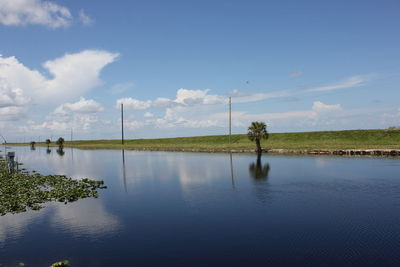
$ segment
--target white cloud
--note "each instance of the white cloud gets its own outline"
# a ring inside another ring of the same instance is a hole
[[[128,129],[132,130],[135,130],[140,128],[144,126],[145,124],[144,122],[135,120],[131,120],[133,121],[125,121],[124,123],[124,127],[125,125]]]
[[[343,110],[340,104],[333,105],[329,105],[325,104],[320,101],[315,101],[313,105],[311,110],[299,110],[282,112],[274,113],[266,113],[254,114],[243,112],[232,112],[232,121],[234,126],[239,127],[244,127],[248,125],[252,121],[263,121],[274,124],[286,125],[287,126],[292,124],[303,125],[313,125],[320,124],[325,121],[333,117],[337,117],[342,114],[337,112]],[[209,116],[210,119],[219,121],[218,124],[227,125],[228,112],[223,112],[221,113],[216,113]]]
[[[124,109],[129,110],[143,110],[149,108],[151,105],[151,101],[142,101],[132,98],[121,98],[123,99],[118,99],[115,106],[117,109],[121,108],[121,104],[125,105],[124,106]]]
[[[4,85],[9,88],[18,88],[20,95],[32,99],[35,103],[40,104],[46,101],[50,101],[55,104],[66,101],[71,100],[84,94],[100,84],[100,71],[107,65],[115,60],[119,54],[98,50],[85,50],[81,52],[72,54],[67,54],[62,57],[44,63],[43,65],[53,77],[49,79],[37,70],[32,70],[22,64],[14,57],[7,58],[0,56],[0,79]]]
[[[197,90],[191,90],[182,88],[177,91],[175,99],[164,98],[160,97],[153,100],[142,101],[134,98],[126,98],[118,99],[116,103],[116,108],[120,108],[121,103],[124,103],[124,108],[132,110],[141,110],[151,108],[162,108],[185,107],[205,106],[209,105],[228,104],[228,97],[224,95],[217,95],[207,94],[211,89]],[[260,93],[256,94],[246,94],[242,93],[235,89],[231,94],[234,103],[243,103],[259,101],[271,98],[280,97],[288,95],[287,92]]]
[[[29,103],[30,99],[26,97],[23,96],[23,91],[19,88],[13,88],[8,85],[3,79],[0,79],[0,108],[14,106],[22,106],[28,103]]]
[[[55,113],[62,114],[67,114],[72,112],[79,113],[95,113],[104,111],[104,107],[99,103],[93,100],[87,100],[83,97],[81,97],[79,101],[74,103],[69,103],[63,104],[56,108]]]
[[[252,121],[260,121],[279,120],[297,118],[315,118],[318,114],[314,111],[309,111],[292,111],[276,113],[271,113],[251,114],[244,112],[232,112],[232,119],[233,123],[237,126],[243,126],[248,124]],[[218,120],[222,122],[225,121],[227,122],[228,115],[227,111],[222,113],[217,113],[210,116],[210,118]]]
[[[30,129],[35,130],[49,130],[56,133],[65,132],[70,129],[73,128],[71,123],[63,121],[58,121],[52,120],[54,121],[46,121],[40,124],[29,127]]]
[[[364,77],[358,76],[354,76],[352,77],[351,77],[342,82],[326,86],[313,88],[306,90],[308,92],[329,91],[333,90],[347,88],[363,86],[366,80]]]
[[[0,0],[0,23],[9,26],[18,26],[32,24],[44,25],[52,28],[67,27],[72,23],[72,16],[68,8],[59,5],[51,1],[33,0]]]
[[[175,106],[176,104],[173,100],[166,98],[158,97],[160,98],[156,98],[153,102],[152,100],[152,106],[158,108],[163,108]]]
[[[238,97],[249,96],[250,94],[242,92],[236,89],[235,89],[228,93],[229,96],[234,97]]]
[[[69,133],[70,129],[79,129],[76,131],[82,134],[90,134],[95,130],[104,129],[110,126],[110,121],[105,120],[98,117],[97,114],[91,113],[80,113],[72,112],[63,114],[59,113],[52,113],[48,116],[46,118],[44,122],[38,124],[26,126],[24,129],[25,132],[32,131],[50,131],[54,133],[60,133],[62,134],[67,132]]]
[[[340,104],[332,105],[325,104],[319,101],[315,101],[312,108],[313,110],[319,112],[334,111],[341,110],[342,108]]]
[[[44,122],[36,124],[32,124],[25,127],[25,132],[32,131],[50,131],[54,133],[62,133],[69,132],[70,129],[78,129],[79,133],[91,133],[95,129],[100,129],[106,127],[110,124],[110,121],[99,118],[97,113],[104,111],[104,107],[99,103],[91,99],[87,100],[82,96],[79,101],[72,103],[66,103],[59,106],[51,113],[46,117]]]
[[[153,125],[157,127],[158,128],[171,128],[175,127],[192,128],[202,128],[213,127],[219,126],[218,121],[214,120],[194,120],[186,119],[182,117],[181,117],[174,120],[169,120],[165,118],[161,118],[146,122],[147,125]]]
[[[14,121],[19,119],[23,116],[24,116],[26,112],[25,108],[21,107],[11,106],[9,107],[4,107],[0,108],[0,121]]]
[[[261,101],[267,99],[281,97],[287,96],[289,94],[288,93],[284,91],[279,91],[281,92],[265,93],[261,93],[245,95],[240,96],[236,97],[233,97],[232,100],[233,103],[245,103]]]
[[[84,11],[85,10],[80,10],[79,13],[79,18],[83,25],[92,25],[94,22],[92,18],[87,15]]]
[[[175,99],[163,98],[157,98],[153,100],[142,101],[134,98],[126,98],[118,99],[116,103],[116,108],[120,108],[121,102],[127,110],[143,110],[151,108],[165,108],[165,114],[163,118],[148,119],[142,124],[135,121],[132,128],[136,129],[147,126],[154,126],[158,128],[171,128],[175,127],[194,128],[221,127],[225,127],[226,116],[221,125],[221,120],[214,118],[208,118],[211,108],[210,106],[225,105],[228,103],[228,97],[224,95],[217,95],[209,94],[210,89],[198,90],[191,90],[182,88],[177,91]],[[288,94],[285,92],[263,93],[255,94],[246,94],[234,89],[230,94],[233,98],[233,103],[242,103],[259,101],[270,98],[284,96]],[[147,118],[151,118],[154,114],[147,112],[143,115]]]
[[[45,62],[44,66],[54,77],[54,79],[46,81],[46,86],[42,93],[43,93],[55,96],[67,93],[68,96],[76,96],[81,95],[100,84],[99,74],[104,67],[115,60],[118,56],[118,54],[97,50],[86,50],[79,53],[71,54],[67,54],[60,58],[50,61]]]
[[[144,115],[144,117],[149,118],[156,116],[154,114],[150,112],[146,112]]]
[[[179,104],[190,106],[203,104],[204,105],[209,105],[226,103],[227,101],[226,97],[218,95],[210,95],[207,93],[211,90],[210,89],[200,90],[190,90],[182,88],[177,91],[175,102]]]

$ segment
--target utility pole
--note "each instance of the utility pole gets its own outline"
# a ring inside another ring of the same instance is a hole
[[[73,128],[71,128],[71,135],[70,133],[71,137],[71,143],[73,140]]]
[[[122,144],[124,144],[124,125],[123,110],[123,103],[121,103],[121,123],[122,139]]]
[[[231,144],[231,97],[229,97],[229,144]]]

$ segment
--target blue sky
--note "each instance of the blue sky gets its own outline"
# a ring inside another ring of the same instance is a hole
[[[256,120],[266,121],[270,132],[384,128],[400,124],[399,86],[400,82],[400,15],[400,3],[396,1],[206,1],[84,1],[0,0],[0,132],[9,140],[23,140],[63,136],[68,138],[72,127],[76,139],[118,138],[120,125],[118,105],[124,102],[126,122],[126,137],[139,138],[223,134],[227,132],[227,97],[233,96],[233,133],[245,133],[249,122]]]

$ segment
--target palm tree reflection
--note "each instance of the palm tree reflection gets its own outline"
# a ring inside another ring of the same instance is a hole
[[[257,156],[257,160],[254,164],[254,162],[249,165],[249,173],[252,178],[257,181],[265,181],[268,179],[268,175],[270,170],[270,165],[267,163],[263,165],[261,161],[261,155],[259,155]]]
[[[51,153],[51,149],[47,148],[46,151],[47,154],[50,154]]]
[[[62,148],[58,148],[56,151],[59,156],[64,156],[65,153],[63,149]]]

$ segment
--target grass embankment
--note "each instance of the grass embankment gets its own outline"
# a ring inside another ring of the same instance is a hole
[[[298,132],[296,133],[271,133],[268,140],[262,142],[262,147],[269,149],[308,150],[329,150],[352,149],[400,149],[400,130],[347,130],[345,131]],[[88,140],[69,142],[65,142],[65,147],[73,147],[85,149],[117,149],[121,148],[132,149],[167,150],[176,150],[193,149],[208,150],[243,149],[255,149],[254,143],[248,140],[247,135],[246,134],[232,135],[230,147],[228,135],[172,138],[152,139],[143,139],[125,140],[125,144],[121,145],[121,140]],[[46,143],[37,143],[36,145],[46,146]],[[53,142],[52,146],[56,146]]]

